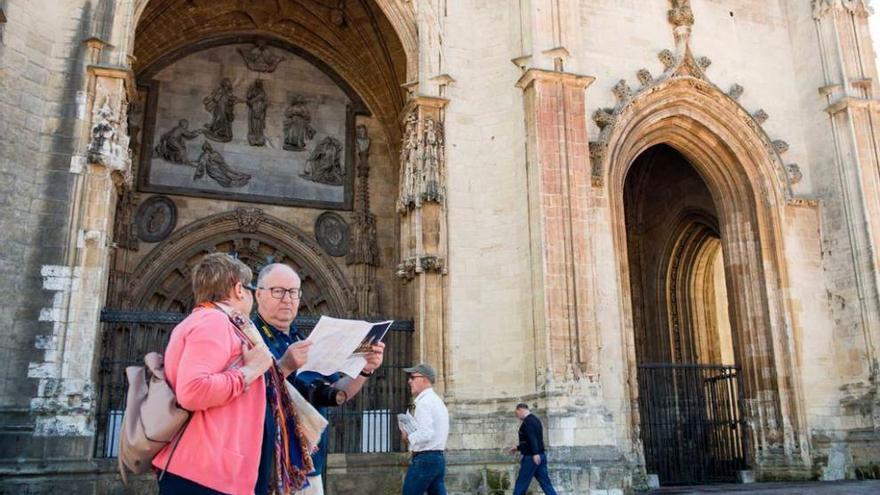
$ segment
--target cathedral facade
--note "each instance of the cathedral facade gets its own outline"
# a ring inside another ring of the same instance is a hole
[[[121,371],[151,350],[161,350],[170,329],[193,307],[189,270],[206,252],[231,252],[255,269],[272,262],[290,263],[302,276],[301,326],[308,329],[317,316],[395,320],[384,368],[356,402],[334,414],[327,493],[398,493],[407,460],[393,417],[409,404],[402,367],[421,360],[432,364],[451,417],[447,484],[454,493],[509,493],[518,463],[504,451],[516,441],[515,404],[527,401],[544,420],[552,476],[561,494],[626,493],[651,485],[746,480],[880,478],[880,86],[868,25],[870,0],[0,0],[0,261],[5,297],[0,303],[0,493],[122,493],[114,459],[125,388]],[[156,485],[148,476],[132,480],[129,491],[152,494]]]

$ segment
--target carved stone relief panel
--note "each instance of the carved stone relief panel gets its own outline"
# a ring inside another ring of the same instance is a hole
[[[177,220],[177,209],[175,204],[170,198],[163,196],[154,196],[149,198],[140,205],[135,216],[134,223],[138,238],[145,242],[159,242],[165,239],[174,230]]]
[[[239,42],[205,48],[200,45],[169,57],[164,66],[145,76],[141,83],[148,93],[143,149],[138,176],[138,191],[165,193],[334,209],[350,209],[352,205],[354,172],[354,113],[363,113],[361,103],[317,62],[276,46]]]
[[[315,223],[315,236],[318,243],[325,252],[330,255],[336,257],[344,256],[349,252],[350,239],[351,235],[349,226],[341,216],[332,212],[325,212],[318,217]]]

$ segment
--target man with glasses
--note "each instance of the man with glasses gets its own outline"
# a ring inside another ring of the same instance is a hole
[[[449,431],[449,421],[447,408],[440,397],[433,391],[433,385],[436,379],[436,372],[432,366],[422,363],[404,370],[408,375],[408,382],[414,401],[414,416],[417,427],[410,435],[401,429],[403,439],[409,442],[409,449],[412,453],[412,459],[403,486],[402,495],[446,495],[445,478],[446,466],[444,453]]]
[[[293,326],[302,296],[301,279],[291,267],[278,263],[265,266],[259,273],[255,289],[257,308],[254,323],[269,348],[283,369],[297,369],[306,362],[310,344]],[[341,376],[337,373],[327,376],[312,372],[307,372],[289,375],[288,379],[326,418],[328,407],[341,405],[359,392],[367,380],[383,362],[384,342],[373,346],[373,351],[366,356],[367,363],[358,377],[353,378]],[[271,415],[267,413],[259,475],[255,493],[259,495],[269,493],[272,477],[275,428]],[[318,449],[312,456],[314,471],[308,475],[309,486],[297,494],[304,495],[323,495],[323,482],[321,474],[326,460],[328,433],[326,429],[319,443]]]

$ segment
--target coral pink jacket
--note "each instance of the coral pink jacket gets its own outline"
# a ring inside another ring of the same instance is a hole
[[[266,390],[263,376],[245,387],[243,374],[238,370],[242,344],[227,316],[219,310],[198,308],[173,330],[164,355],[165,373],[181,407],[194,412],[168,467],[169,472],[220,492],[235,495],[253,495],[258,472],[266,406]],[[154,458],[153,466],[160,469],[164,467],[171,449],[169,445]]]

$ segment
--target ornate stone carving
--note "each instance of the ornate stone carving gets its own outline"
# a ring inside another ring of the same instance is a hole
[[[194,181],[203,178],[206,174],[222,186],[228,188],[239,187],[243,187],[250,181],[251,175],[234,170],[226,164],[225,159],[219,152],[215,151],[209,142],[205,141],[202,146],[202,152],[196,163],[196,171],[193,177]]]
[[[340,186],[344,183],[345,173],[342,163],[342,157],[343,145],[339,140],[331,136],[327,136],[318,144],[312,152],[307,162],[307,168],[300,176],[307,180],[318,183],[336,186]]]
[[[245,233],[251,233],[256,232],[260,224],[264,221],[265,217],[263,210],[256,208],[238,208],[233,211],[233,215],[238,225],[238,231]]]
[[[120,122],[128,120],[126,116],[120,115],[111,108],[108,102],[104,102],[104,104],[95,109],[91,131],[91,139],[87,151],[88,159],[90,163],[103,165],[117,171],[128,171],[130,167],[130,160],[128,148],[128,137],[118,132],[117,128]]]
[[[803,179],[803,175],[797,163],[791,163],[786,166],[786,170],[791,184],[793,185],[799,183]]]
[[[159,143],[155,146],[154,151],[156,157],[160,158],[172,163],[187,165],[192,165],[192,161],[187,157],[186,141],[194,139],[204,132],[200,129],[196,130],[189,130],[187,119],[180,119],[177,125],[168,131],[161,135]]]
[[[760,109],[754,113],[753,117],[758,124],[762,125],[769,119],[769,115],[762,109]]]
[[[285,111],[284,132],[284,142],[283,149],[291,151],[305,151],[308,141],[314,138],[316,132],[315,128],[311,126],[311,113],[307,106],[307,100],[301,95],[294,95],[290,104]]]
[[[615,119],[614,113],[614,109],[602,108],[595,111],[592,117],[597,126],[601,129],[604,129],[614,123]]]
[[[812,5],[813,15],[814,19],[820,19],[827,15],[832,11],[837,10],[862,17],[868,17],[872,12],[869,0],[813,0]]]
[[[152,196],[142,203],[139,207],[135,216],[135,228],[139,239],[145,242],[159,242],[167,238],[176,226],[177,216],[177,211],[176,206],[170,198],[163,196]]]
[[[284,60],[284,57],[273,53],[266,45],[265,40],[258,40],[251,49],[246,49],[240,46],[237,50],[241,55],[248,69],[257,72],[271,73],[276,69],[280,62]]]
[[[400,194],[398,201],[398,211],[403,212],[420,207],[423,202],[431,202],[442,203],[445,197],[445,142],[443,125],[430,116],[419,121],[414,109],[406,118],[404,124],[404,136],[401,157],[402,168]]]
[[[609,140],[618,125],[620,115],[641,96],[648,94],[671,80],[680,79],[699,91],[719,90],[706,77],[704,70],[712,64],[708,57],[694,57],[690,47],[690,32],[694,19],[689,0],[670,0],[672,7],[667,18],[673,26],[676,42],[675,52],[666,48],[657,55],[665,68],[664,72],[655,79],[647,69],[641,69],[636,74],[641,85],[637,91],[632,91],[624,79],[617,83],[612,90],[618,102],[614,108],[601,108],[594,111],[592,118],[600,130],[598,138],[589,143],[591,163],[592,184],[597,187],[602,185]],[[769,117],[762,109],[751,116],[739,107],[739,113],[744,123],[760,135],[769,153],[784,153],[789,146],[783,141],[770,141],[761,126]],[[740,98],[744,90],[739,84],[733,84],[727,94],[734,102]],[[781,162],[777,162],[777,172],[779,180],[785,180],[785,167]]]
[[[697,64],[700,68],[704,70],[711,66],[712,62],[710,58],[706,56],[701,56],[696,59]]]
[[[692,9],[691,10],[690,0],[672,0],[672,7],[668,12],[668,21],[676,27],[691,26],[694,24],[694,17]]]
[[[772,143],[774,149],[777,153],[782,154],[788,151],[790,145],[786,141],[782,140],[774,140]]]
[[[350,239],[350,228],[343,218],[339,214],[332,212],[323,212],[317,219],[314,227],[316,240],[323,250],[328,254],[335,257],[345,256],[348,252]]]
[[[311,234],[296,228],[288,222],[264,213],[257,208],[240,208],[206,217],[179,228],[147,255],[132,272],[126,284],[133,306],[160,311],[188,311],[193,302],[188,273],[191,266],[207,252],[236,250],[240,259],[253,268],[258,268],[270,261],[287,263],[294,267],[302,277],[304,294],[300,304],[300,314],[331,314],[345,317],[355,315],[356,301],[352,285],[332,258],[324,253]]]
[[[400,194],[398,200],[398,211],[404,211],[414,207],[419,203],[417,178],[420,171],[420,141],[418,133],[418,119],[415,109],[405,118],[404,126],[403,144],[400,157],[401,169]]]
[[[398,266],[395,275],[399,278],[407,280],[410,280],[414,278],[416,273],[417,260],[414,256],[403,260]]]
[[[412,256],[405,259],[397,266],[396,277],[407,280],[411,280],[419,273],[431,272],[442,273],[445,267],[445,261],[440,257],[433,255],[422,255],[418,256]]]
[[[339,27],[343,27],[346,23],[345,12],[344,13],[345,5],[345,0],[337,0],[335,5],[330,11],[330,22],[335,26]]]
[[[727,94],[732,100],[738,101],[744,92],[744,88],[740,85],[735,83],[730,88]]]
[[[263,81],[257,78],[248,89],[246,97],[247,105],[249,110],[248,127],[248,141],[251,146],[263,146],[267,143],[264,135],[266,114],[268,106],[267,96],[263,86]]]
[[[664,66],[666,71],[675,66],[676,62],[675,57],[672,51],[668,49],[664,49],[658,53],[658,58]]]
[[[135,212],[136,200],[134,192],[127,188],[122,191],[117,201],[116,214],[114,220],[113,242],[117,248],[135,251],[139,248],[139,240],[135,230],[134,218]]]
[[[204,135],[209,139],[220,142],[228,142],[233,139],[232,124],[235,118],[234,111],[234,105],[242,101],[233,94],[233,88],[232,81],[228,78],[223,78],[217,88],[208,96],[203,99],[203,103],[206,110],[212,114],[212,121],[204,126]]]
[[[356,128],[356,144],[358,160],[356,171],[358,182],[355,194],[355,206],[352,218],[354,224],[352,230],[352,240],[346,261],[348,265],[363,264],[370,266],[378,266],[379,258],[376,224],[376,216],[370,211],[369,192],[369,155],[371,143],[368,135],[366,126],[359,124]]]
[[[422,179],[420,195],[423,202],[441,202],[445,193],[442,179],[445,174],[443,169],[445,162],[445,144],[442,124],[427,116],[424,120],[424,157]]]
[[[629,99],[634,95],[632,90],[624,79],[621,79],[612,89],[613,93],[619,102],[624,102]]]

